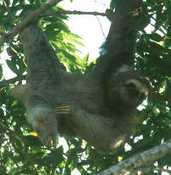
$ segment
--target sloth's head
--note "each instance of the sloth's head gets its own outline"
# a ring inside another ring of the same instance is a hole
[[[120,97],[121,102],[127,106],[134,107],[136,107],[141,104],[144,99],[148,96],[148,89],[146,85],[143,80],[144,79],[140,79],[132,78],[133,79],[128,79],[128,81],[127,81],[121,85],[120,85],[118,93],[119,99]]]
[[[143,100],[147,97],[149,91],[147,79],[141,77],[138,73],[127,66],[123,66],[114,74],[110,77],[108,85],[108,90],[107,94],[108,96],[109,104],[113,109],[119,106],[119,108],[121,108],[124,110],[125,107],[128,107],[130,109],[136,109],[137,106],[141,104]]]

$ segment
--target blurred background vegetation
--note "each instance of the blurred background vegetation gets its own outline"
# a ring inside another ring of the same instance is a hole
[[[25,112],[24,106],[10,95],[10,91],[11,85],[0,83],[0,175],[61,175],[80,174],[84,175],[97,173],[99,171],[105,169],[121,160],[125,159],[130,156],[159,144],[171,137],[171,12],[171,0],[144,0],[144,3],[148,10],[149,17],[143,21],[149,20],[149,24],[146,28],[139,31],[137,39],[137,45],[135,63],[136,69],[140,70],[143,75],[147,76],[150,80],[153,93],[139,109],[137,116],[141,118],[142,123],[137,126],[135,135],[130,137],[130,139],[124,146],[117,149],[112,153],[103,155],[99,153],[84,141],[77,138],[67,138],[62,145],[52,149],[42,146],[38,138],[27,123],[24,116]],[[40,24],[47,36],[59,57],[66,67],[68,71],[85,73],[90,70],[94,63],[91,63],[88,55],[80,56],[78,48],[83,45],[80,37],[70,31],[66,23],[68,16],[62,13],[62,9],[55,7],[49,10],[56,15],[50,16],[45,16],[40,20]],[[44,0],[0,0],[0,32],[9,32],[18,23],[22,20],[25,11],[37,9],[46,1]],[[23,49],[18,35],[14,39],[5,44],[1,44],[1,53],[6,49],[9,57],[6,62],[10,70],[20,77],[26,72],[26,66],[24,60]],[[147,175],[160,174],[164,171],[171,175],[171,156],[166,156],[150,165],[150,172],[148,171]],[[1,64],[0,67],[0,78],[2,82],[5,76]],[[117,0],[112,0],[109,11],[114,9]],[[16,84],[21,83],[21,80],[14,83]]]

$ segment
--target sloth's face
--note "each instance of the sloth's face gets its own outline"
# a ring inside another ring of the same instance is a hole
[[[148,96],[148,89],[144,83],[139,80],[135,79],[130,79],[120,86],[120,88],[118,88],[118,92],[114,92],[119,94],[118,95],[118,96],[122,102],[124,104],[131,107],[136,107],[141,104],[144,99]]]
[[[128,69],[125,70],[121,69],[116,73],[112,75],[110,81],[109,79],[108,88],[108,93],[109,105],[113,107],[113,108],[119,105],[131,108],[135,108],[142,103],[142,102],[147,96],[149,92],[148,83],[145,79],[146,78],[142,78],[136,71]]]

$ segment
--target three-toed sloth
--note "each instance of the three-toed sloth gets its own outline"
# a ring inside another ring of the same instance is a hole
[[[67,136],[74,136],[82,138],[86,140],[96,148],[102,150],[109,150],[115,148],[125,141],[132,132],[132,130],[135,126],[135,113],[137,107],[148,94],[148,87],[144,80],[138,73],[128,66],[123,65],[114,73],[112,73],[106,83],[105,89],[101,82],[95,80],[88,76],[71,74],[63,71],[60,72],[61,80],[56,83],[51,80],[47,71],[47,77],[38,77],[42,75],[37,74],[33,77],[28,75],[27,84],[19,86],[12,90],[13,95],[23,101],[26,107],[26,117],[28,121],[38,133],[42,142],[47,145],[56,144],[56,136],[59,134]],[[40,51],[34,58],[36,61],[43,53]],[[36,70],[40,70],[38,66]]]

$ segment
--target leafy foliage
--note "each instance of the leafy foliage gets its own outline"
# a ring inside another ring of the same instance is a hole
[[[10,86],[3,87],[0,91],[0,174],[11,174],[9,175],[21,174],[26,175],[31,174],[35,175],[42,174],[52,174],[69,175],[75,169],[79,170],[82,175],[92,174],[104,169],[116,163],[121,159],[124,159],[138,152],[145,150],[170,138],[171,128],[171,47],[171,4],[170,0],[146,0],[145,4],[148,8],[150,24],[138,34],[136,55],[135,62],[136,68],[150,79],[151,85],[152,93],[148,99],[146,104],[138,113],[137,118],[141,118],[142,122],[136,129],[136,134],[132,136],[127,144],[130,147],[121,147],[108,155],[99,153],[86,143],[78,138],[71,138],[66,140],[65,147],[61,146],[54,148],[47,148],[41,145],[37,136],[32,131],[25,120],[24,114],[25,112],[23,105],[10,95]],[[70,31],[65,23],[68,17],[58,12],[63,10],[58,8],[53,8],[53,12],[57,15],[47,16],[41,19],[40,24],[47,35],[62,62],[66,65],[68,70],[72,72],[84,72],[89,71],[93,65],[88,63],[89,57],[79,58],[78,47],[81,43],[81,39]],[[0,30],[8,32],[23,18],[24,11],[32,10],[38,8],[45,0],[12,0],[0,1]],[[6,61],[8,66],[17,76],[21,76],[26,70],[22,46],[20,42],[20,38],[18,36],[6,46],[1,48],[3,51],[6,47],[10,58]],[[164,166],[171,166],[171,159],[169,156],[159,160],[155,165],[150,165],[151,169],[150,175],[154,174],[153,169],[156,174],[160,174]],[[114,8],[117,1],[111,1],[111,8]],[[0,66],[0,78],[3,78],[2,66]]]

